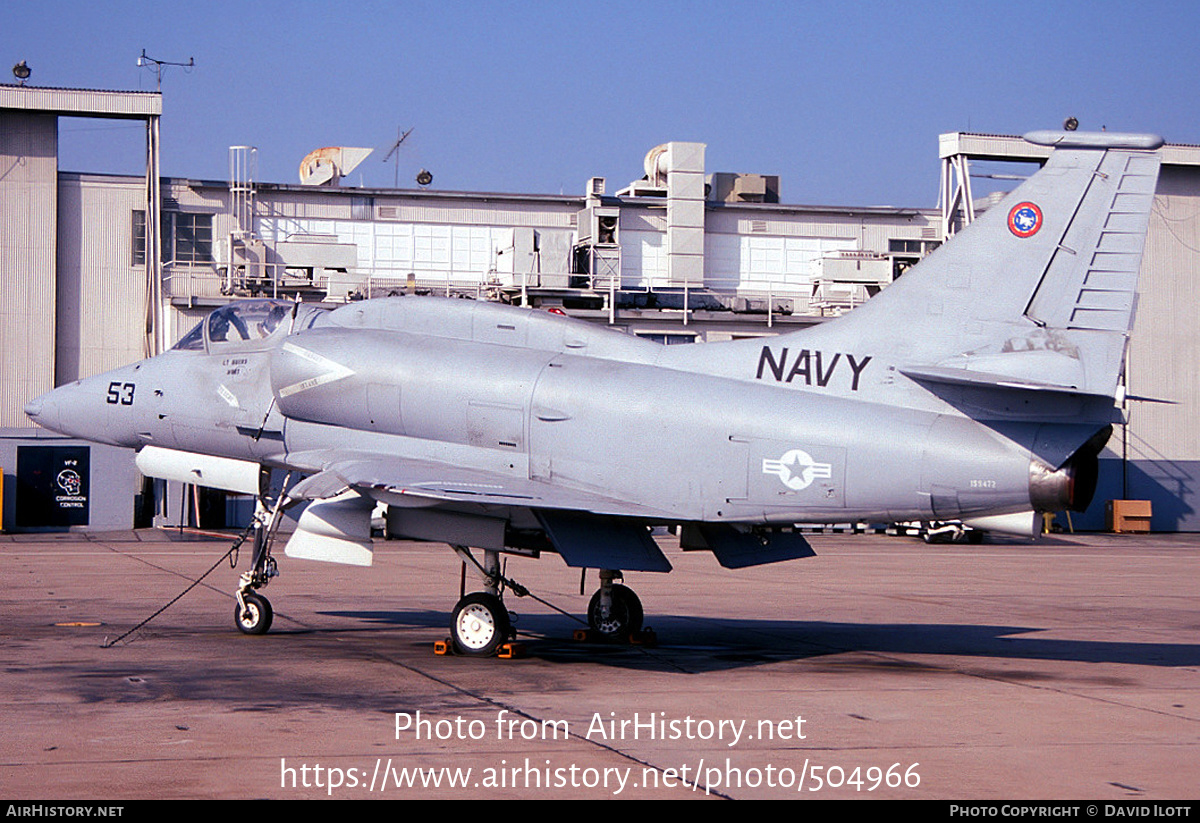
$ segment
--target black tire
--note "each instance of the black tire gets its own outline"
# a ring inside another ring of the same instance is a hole
[[[245,610],[236,604],[234,617],[236,626],[242,633],[252,635],[260,635],[269,632],[273,619],[273,610],[270,603],[265,597],[253,592],[248,592],[243,595],[245,606]]]
[[[601,593],[598,589],[590,601],[588,612],[588,622],[592,629],[607,639],[625,638],[641,630],[644,617],[643,607],[637,595],[628,587],[616,583],[612,588],[612,607],[609,615],[601,615]]]
[[[510,637],[511,625],[508,612],[500,598],[486,592],[475,592],[462,598],[455,607],[451,623],[452,641],[457,652],[464,655],[483,656],[494,655],[499,647]]]

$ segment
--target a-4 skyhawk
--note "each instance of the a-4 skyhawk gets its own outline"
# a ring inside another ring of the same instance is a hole
[[[277,571],[270,547],[280,512],[293,502],[308,502],[285,552],[289,556],[365,565],[373,559],[369,520],[377,503],[386,503],[388,535],[450,543],[483,578],[482,590],[460,599],[451,622],[452,640],[463,653],[491,653],[512,633],[498,558],[502,552],[557,552],[569,566],[598,569],[601,584],[589,607],[590,624],[605,635],[637,631],[644,615],[636,595],[615,582],[626,571],[669,571],[672,566],[649,531],[655,524],[675,527],[682,548],[710,550],[723,566],[735,568],[807,556],[813,552],[791,524],[809,522],[948,520],[1031,535],[1040,512],[1086,508],[1095,490],[1098,454],[1111,433],[1118,382],[1133,316],[1138,270],[1159,167],[1157,136],[1036,131],[1025,139],[1056,148],[1042,170],[877,296],[844,317],[774,338],[670,347],[541,311],[469,301],[407,296],[353,303],[334,309],[262,299],[218,308],[162,356],[63,386],[29,403],[25,412],[42,426],[75,437],[135,448],[142,473],[260,496],[261,538],[237,593],[236,624],[250,634],[268,630],[272,612],[259,590]],[[263,469],[288,469],[298,481],[274,502],[265,500]]]

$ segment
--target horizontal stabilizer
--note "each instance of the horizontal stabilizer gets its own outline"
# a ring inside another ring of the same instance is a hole
[[[1042,382],[1000,374],[948,367],[909,367],[900,368],[901,373],[915,380],[983,388],[1000,388],[1042,392],[1053,392],[1067,394],[1106,397],[1102,394],[1096,395],[1086,392],[1081,392],[1076,386]]]
[[[536,513],[551,543],[569,566],[632,571],[670,572],[672,566],[656,544],[646,526],[634,520],[555,510],[541,510]]]
[[[1154,150],[1163,145],[1164,141],[1160,135],[1139,133],[1038,130],[1023,134],[1023,139],[1030,143],[1062,149],[1073,148]]]
[[[767,531],[743,531],[726,524],[693,523],[682,526],[681,545],[686,549],[707,549],[713,552],[722,567],[734,569],[815,556],[815,552],[803,535],[797,532]]]

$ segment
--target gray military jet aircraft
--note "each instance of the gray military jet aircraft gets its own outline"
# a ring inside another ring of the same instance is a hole
[[[1039,512],[1086,508],[1095,490],[1098,454],[1111,433],[1115,396],[1134,309],[1136,280],[1159,167],[1157,136],[1035,131],[1026,140],[1056,148],[1042,170],[880,294],[845,317],[769,339],[668,347],[546,312],[469,301],[408,297],[355,302],[332,310],[264,299],[218,308],[164,355],[61,387],[29,403],[25,412],[44,427],[76,437],[135,448],[142,473],[260,496],[260,540],[237,592],[236,623],[244,633],[266,632],[273,612],[258,590],[277,572],[270,548],[282,509],[296,501],[309,501],[284,552],[289,556],[364,565],[371,564],[370,516],[378,501],[386,504],[389,535],[450,543],[483,578],[483,590],[461,598],[451,621],[453,643],[464,653],[490,654],[511,634],[499,554],[557,552],[569,566],[601,569],[588,614],[596,631],[616,636],[639,629],[644,615],[636,594],[615,582],[623,571],[669,571],[671,566],[649,531],[656,523],[676,526],[682,548],[710,550],[723,566],[735,568],[813,555],[794,522],[944,520],[1032,535]],[[261,478],[272,467],[304,476],[270,505]]]

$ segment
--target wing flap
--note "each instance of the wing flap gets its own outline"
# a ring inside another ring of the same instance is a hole
[[[568,566],[638,571],[671,572],[671,564],[658,547],[646,526],[634,520],[573,512],[544,510],[536,513],[549,539]]]
[[[798,532],[785,532],[778,530],[744,531],[727,524],[701,523],[684,524],[680,544],[687,550],[711,550],[722,567],[733,569],[747,568],[753,566],[815,556],[815,552],[804,536]]]

